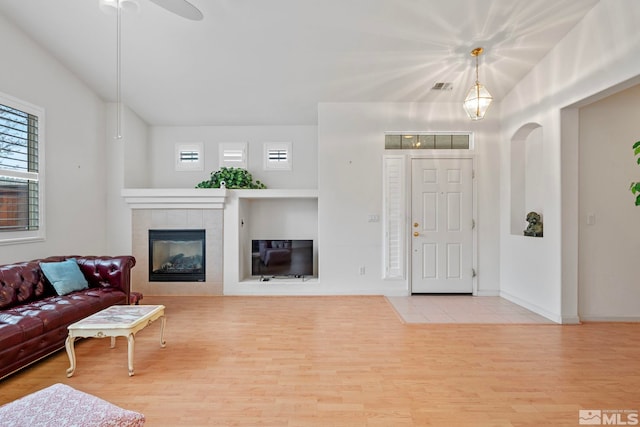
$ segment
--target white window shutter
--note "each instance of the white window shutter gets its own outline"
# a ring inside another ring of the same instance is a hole
[[[292,151],[290,142],[286,142],[282,143],[264,143],[264,161],[263,165],[265,170],[292,170]]]
[[[384,268],[383,275],[384,279],[404,279],[406,262],[406,220],[405,211],[406,207],[405,160],[404,156],[385,156],[383,163],[383,202],[384,206],[383,217],[383,248],[384,254],[383,264]]]
[[[175,145],[175,171],[200,171],[204,169],[203,150],[203,143],[180,143]]]
[[[233,143],[225,142],[227,143],[220,143],[219,148],[219,167],[230,167],[247,169],[247,142]]]
[[[0,93],[0,242],[11,242],[44,239],[44,218],[43,214],[44,200],[43,182],[44,174],[44,110]]]

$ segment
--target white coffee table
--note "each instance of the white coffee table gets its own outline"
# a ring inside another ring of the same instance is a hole
[[[68,326],[68,336],[65,343],[66,350],[70,361],[70,367],[66,371],[67,377],[71,377],[75,371],[76,363],[74,344],[76,338],[87,338],[91,337],[100,338],[111,337],[111,348],[115,348],[115,338],[119,336],[127,337],[128,343],[128,367],[129,377],[134,375],[133,363],[134,345],[134,335],[156,320],[161,318],[160,345],[165,348],[166,343],[163,337],[166,319],[164,315],[165,306],[161,305],[114,305]]]

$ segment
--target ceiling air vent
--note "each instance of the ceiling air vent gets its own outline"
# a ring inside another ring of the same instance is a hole
[[[452,83],[448,82],[436,82],[431,89],[432,90],[444,91],[448,91],[452,90]]]

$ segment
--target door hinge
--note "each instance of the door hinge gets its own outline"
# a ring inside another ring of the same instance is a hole
[[[476,225],[476,223],[474,219],[472,219],[472,229],[475,229]]]
[[[472,169],[472,179],[475,179],[475,171],[476,170]]]
[[[472,269],[472,277],[476,277],[477,275],[476,271],[473,267]]]

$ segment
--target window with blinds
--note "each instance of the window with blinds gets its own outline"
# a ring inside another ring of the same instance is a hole
[[[175,171],[198,171],[203,170],[203,143],[182,143],[180,144],[176,144],[175,149],[175,154],[176,158],[175,163]]]
[[[184,151],[180,151],[179,160],[183,163],[194,163],[199,161],[200,159],[200,155],[199,151],[193,150],[186,150]]]
[[[220,143],[219,148],[219,167],[229,167],[247,169],[247,142],[234,143],[226,142],[224,143]]]
[[[13,233],[12,237],[26,237],[14,234],[18,232],[32,232],[41,229],[40,204],[39,153],[40,139],[41,111],[27,111],[32,109],[0,96],[0,240],[6,239],[8,233]]]
[[[291,170],[292,162],[291,143],[287,142],[282,143],[264,143],[264,170]]]
[[[268,150],[268,156],[267,160],[270,162],[286,162],[288,159],[288,152],[287,150],[279,149]]]

